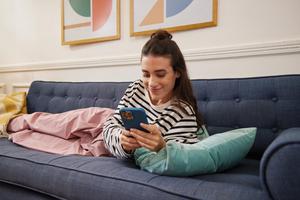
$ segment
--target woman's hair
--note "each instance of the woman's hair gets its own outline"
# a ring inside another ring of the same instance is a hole
[[[142,53],[141,57],[150,55],[155,56],[160,56],[170,58],[171,62],[171,67],[172,65],[174,71],[181,75],[176,79],[173,93],[177,100],[176,104],[182,111],[187,112],[183,107],[182,103],[186,103],[192,106],[195,113],[197,124],[199,128],[204,124],[203,119],[198,109],[197,103],[193,93],[191,82],[189,78],[187,70],[185,61],[182,53],[175,41],[172,40],[172,35],[168,32],[164,30],[159,30],[152,34],[150,39],[146,43],[142,49]]]

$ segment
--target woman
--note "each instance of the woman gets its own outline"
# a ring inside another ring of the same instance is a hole
[[[185,62],[183,55],[176,43],[172,39],[172,35],[166,31],[161,30],[152,34],[151,37],[144,46],[142,50],[141,63],[142,79],[136,81],[129,85],[114,114],[106,123],[103,132],[105,146],[113,155],[119,158],[126,158],[130,157],[135,149],[143,147],[156,152],[164,148],[167,142],[172,141],[191,144],[198,142],[197,132],[199,129],[204,132],[203,120],[198,110],[195,98],[192,91],[191,83],[189,79]],[[149,123],[140,125],[149,132],[132,129],[128,131],[124,129],[119,110],[123,107],[141,107],[145,109]]]

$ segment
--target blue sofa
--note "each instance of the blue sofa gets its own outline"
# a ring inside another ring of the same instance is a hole
[[[209,133],[213,134],[242,127],[258,127],[258,131],[254,145],[247,156],[238,166],[220,173],[201,175],[190,177],[171,177],[155,175],[141,170],[136,166],[132,160],[121,160],[111,157],[91,157],[74,155],[64,156],[51,154],[28,149],[14,144],[4,138],[0,139],[0,200],[14,199],[66,199],[70,200],[119,199],[127,200],[140,199],[170,200],[175,199],[232,200],[300,199],[300,75],[284,75],[282,76],[229,79],[197,80],[192,81],[199,107],[204,116]],[[79,108],[96,106],[116,108],[118,103],[129,83],[125,82],[58,82],[36,81],[31,84],[27,99],[28,112],[42,111],[46,112],[57,113]]]

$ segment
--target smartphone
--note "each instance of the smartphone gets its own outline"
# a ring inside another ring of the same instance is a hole
[[[141,127],[139,123],[143,123],[148,124],[147,116],[144,109],[142,108],[131,108],[123,107],[125,108],[121,108],[119,112],[120,112],[121,118],[123,122],[125,129],[128,130],[132,128],[138,129],[144,131],[144,132],[148,132],[148,131]]]

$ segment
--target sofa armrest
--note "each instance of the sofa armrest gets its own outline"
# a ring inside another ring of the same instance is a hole
[[[278,199],[282,200],[289,199],[300,199],[300,138],[300,127],[285,130],[274,140],[264,153],[260,165],[260,177],[263,187],[267,191],[271,198],[276,200]]]

